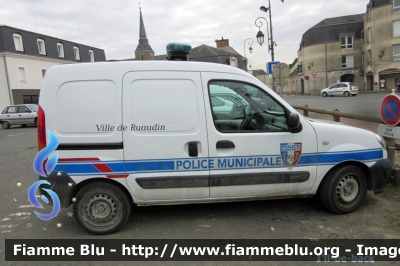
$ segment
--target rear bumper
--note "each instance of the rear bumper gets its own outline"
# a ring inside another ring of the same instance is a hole
[[[370,167],[371,177],[372,175],[373,185],[372,189],[374,192],[374,194],[378,194],[382,193],[384,188],[388,181],[390,177],[391,171],[393,166],[391,162],[388,158],[378,160],[374,165]]]
[[[39,176],[39,180],[46,180],[52,185],[41,185],[40,188],[45,188],[50,189],[56,193],[60,201],[60,206],[66,208],[70,206],[72,202],[71,197],[72,192],[76,184],[67,173],[63,172],[52,172],[47,178],[45,177]],[[41,195],[43,195],[50,199],[49,195],[47,195],[47,192],[42,189],[39,189]],[[49,203],[52,204],[52,202]]]

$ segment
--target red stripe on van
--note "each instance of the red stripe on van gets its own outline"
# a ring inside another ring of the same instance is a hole
[[[112,172],[114,171],[105,164],[93,164],[93,166],[99,170],[101,172]]]
[[[61,162],[69,162],[86,161],[100,161],[100,159],[98,158],[59,158],[58,161]]]
[[[128,174],[118,174],[114,175],[107,175],[107,178],[126,178],[130,175]]]

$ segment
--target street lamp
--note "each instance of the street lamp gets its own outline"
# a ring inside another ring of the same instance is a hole
[[[249,47],[250,46],[249,50],[250,54],[251,54],[253,50],[251,46],[252,44],[253,46],[253,40],[251,38],[247,38],[244,42],[244,55],[246,59],[246,55],[245,46],[247,40],[251,40],[248,42]]]
[[[249,70],[251,70],[251,68],[252,60],[248,60]]]
[[[255,21],[255,25],[259,28],[259,30],[256,36],[257,40],[261,47],[264,42],[264,35],[260,29],[263,25],[263,22],[260,20],[264,19],[267,25],[267,29],[268,41],[269,39],[268,26],[268,22],[266,18],[262,17],[258,17]]]
[[[273,40],[272,20],[272,18],[270,0],[268,0],[269,4],[268,8],[264,6],[262,6],[261,5],[260,10],[264,12],[268,12],[269,10],[270,27],[270,34],[271,38],[270,39],[269,48],[271,51],[271,58],[273,62],[274,60],[274,45],[276,45]],[[283,1],[282,2],[283,4]]]

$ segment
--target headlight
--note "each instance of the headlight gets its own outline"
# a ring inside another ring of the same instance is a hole
[[[387,146],[386,142],[383,137],[377,134],[375,134],[375,136],[378,141],[383,148],[383,149],[387,150]]]

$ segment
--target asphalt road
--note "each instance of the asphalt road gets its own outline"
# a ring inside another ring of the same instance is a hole
[[[398,199],[386,194],[374,195],[369,192],[364,203],[358,211],[347,215],[335,215],[324,210],[318,201],[312,198],[211,204],[146,207],[135,207],[128,222],[121,231],[111,235],[101,236],[90,235],[79,226],[73,217],[69,217],[72,208],[62,209],[57,217],[49,221],[42,221],[32,212],[36,209],[28,202],[27,191],[31,184],[37,180],[37,176],[32,167],[33,160],[37,152],[36,127],[22,128],[18,126],[7,130],[0,129],[0,156],[1,178],[0,193],[1,197],[0,216],[1,239],[0,246],[0,265],[109,265],[113,262],[99,262],[93,263],[81,262],[55,263],[37,262],[33,263],[5,262],[5,239],[77,239],[219,239],[289,239],[330,238],[349,239],[378,238],[400,238],[400,207]],[[378,103],[383,94],[365,94],[349,98],[326,98],[311,96],[285,96],[289,102],[297,104],[305,103],[312,107],[329,109],[326,102],[344,111],[374,109],[370,103],[374,102]],[[179,265],[233,265],[229,262],[184,262]],[[291,262],[277,263],[273,262],[269,265],[305,265],[300,262]],[[132,262],[123,263],[119,262],[112,265],[132,265]],[[177,262],[166,262],[161,265],[177,265]],[[48,208],[39,211],[43,213],[52,211]],[[155,262],[135,264],[159,264]],[[248,263],[241,262],[233,264],[243,265]],[[265,261],[254,264],[265,265]],[[307,99],[315,99],[312,103]]]
[[[385,96],[390,93],[387,91],[380,92],[366,92],[360,93],[356,96],[352,97],[337,96],[333,97],[328,97],[305,95],[287,94],[283,96],[284,100],[285,100],[292,105],[301,106],[308,105],[308,107],[332,111],[336,109],[342,112],[347,113],[381,118],[380,111],[380,107],[382,100]]]

